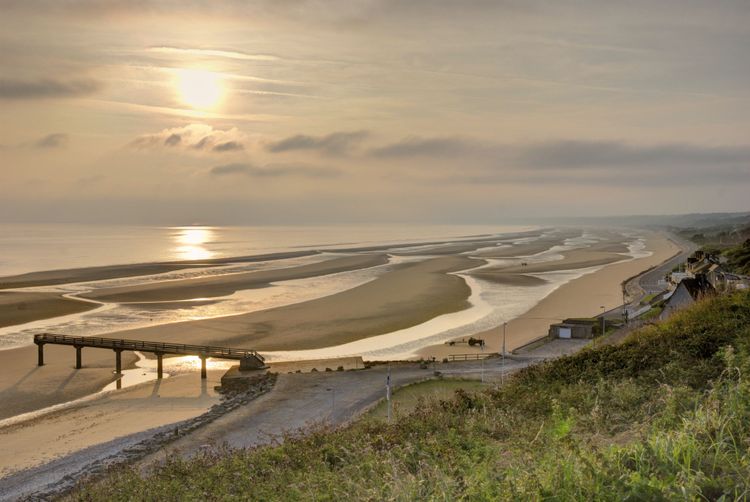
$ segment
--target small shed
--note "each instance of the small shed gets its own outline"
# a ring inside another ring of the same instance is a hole
[[[564,322],[550,325],[549,332],[549,337],[553,338],[568,339],[589,339],[593,338],[593,330],[594,322],[574,321],[566,321]]]

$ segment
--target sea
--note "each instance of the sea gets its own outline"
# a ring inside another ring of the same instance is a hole
[[[55,292],[71,297],[86,291],[158,281],[295,266],[334,258],[336,251],[387,245],[394,249],[408,243],[457,242],[488,236],[507,237],[507,246],[553,235],[557,229],[519,226],[406,226],[230,227],[212,226],[144,227],[83,225],[6,225],[0,226],[0,277],[37,271],[108,265],[187,260],[201,260],[291,252],[324,250],[318,253],[275,260],[225,263],[144,276],[31,288],[25,290]],[[247,313],[307,301],[347,290],[373,280],[402,263],[426,259],[430,249],[425,243],[425,256],[389,255],[389,263],[375,267],[309,278],[276,282],[267,287],[240,291],[224,297],[171,302],[104,303],[87,312],[0,328],[0,350],[31,344],[36,333],[55,332],[77,336],[104,336],[114,331]],[[491,329],[522,315],[549,294],[567,282],[603,267],[590,268],[533,274],[546,282],[533,286],[517,286],[491,283],[457,271],[471,288],[470,307],[462,311],[441,315],[416,326],[346,344],[318,349],[263,353],[271,361],[327,358],[359,355],[370,360],[387,360],[411,358],[422,348]],[[572,238],[561,238],[559,244],[532,256],[487,261],[486,267],[514,260],[532,262],[560,260],[563,251],[587,246],[600,239],[592,229]],[[622,259],[633,259],[647,254],[643,237],[634,232],[623,236],[630,250]],[[522,236],[518,233],[538,229],[537,235]]]

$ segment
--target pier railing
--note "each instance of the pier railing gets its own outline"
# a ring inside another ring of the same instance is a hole
[[[162,378],[162,359],[164,355],[191,355],[201,357],[201,377],[206,379],[206,358],[214,358],[236,360],[241,360],[241,368],[245,365],[254,368],[263,368],[265,359],[257,351],[250,349],[234,348],[204,345],[196,345],[98,337],[80,337],[48,333],[34,335],[34,342],[38,347],[38,366],[44,365],[44,356],[43,349],[44,345],[49,344],[73,346],[76,350],[76,369],[80,369],[82,365],[82,351],[83,347],[107,349],[114,350],[116,357],[116,373],[121,373],[121,354],[124,350],[154,353],[157,357],[157,369],[158,377]]]
[[[469,353],[465,354],[452,354],[447,356],[448,361],[458,361],[479,360],[488,358],[494,354],[487,353],[489,354],[475,353]]]
[[[264,361],[263,357],[255,350],[212,346],[181,344],[135,340],[97,337],[78,337],[46,333],[34,336],[34,343],[54,344],[75,346],[126,350],[177,355],[191,355],[238,360],[252,356]]]

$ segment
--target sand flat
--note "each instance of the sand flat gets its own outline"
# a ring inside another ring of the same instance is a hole
[[[295,350],[321,348],[345,343],[417,325],[439,315],[467,308],[470,289],[463,278],[448,273],[481,265],[483,261],[461,256],[435,258],[401,265],[370,282],[340,293],[301,303],[258,312],[116,332],[108,336],[138,339],[224,345],[253,348],[259,350]]]
[[[74,369],[75,361],[75,351],[73,347],[54,345],[44,345],[45,366],[37,367],[37,346],[29,346],[0,351],[0,404],[0,420],[9,417],[73,400],[99,391],[115,379],[114,371],[115,356],[112,350],[84,348],[82,354],[84,367],[78,370]],[[122,355],[124,368],[132,367],[137,358],[133,353],[125,351]]]
[[[34,287],[81,282],[90,282],[111,279],[157,274],[191,268],[213,266],[232,263],[244,263],[310,256],[318,253],[318,251],[301,251],[237,257],[219,258],[197,261],[177,261],[131,264],[101,266],[41,271],[9,276],[0,277],[0,289]]]
[[[574,250],[562,252],[563,259],[544,262],[531,262],[526,265],[514,264],[484,268],[476,272],[487,276],[495,274],[527,274],[579,269],[610,264],[616,262],[630,259],[630,257],[615,253],[610,253],[595,251],[591,251],[587,249],[576,249]]]
[[[28,322],[87,311],[97,307],[94,303],[66,298],[56,293],[13,291],[0,291],[0,327],[16,325]]]
[[[273,282],[296,279],[300,279],[372,267],[388,263],[386,254],[362,254],[364,255],[346,256],[316,263],[292,267],[261,271],[226,274],[207,277],[163,281],[137,285],[99,289],[80,296],[98,301],[113,302],[159,302],[223,296],[230,295],[239,290],[266,286]]]
[[[497,284],[516,286],[538,286],[547,283],[546,280],[534,276],[514,273],[506,273],[496,271],[492,271],[485,273],[481,270],[476,272],[472,272],[470,276]]]
[[[35,466],[67,454],[137,432],[173,423],[200,415],[219,402],[219,396],[213,389],[219,382],[224,370],[210,370],[207,379],[202,381],[197,373],[183,374],[110,393],[90,401],[13,425],[0,427],[0,441],[2,453],[0,457],[0,477],[27,468]]]

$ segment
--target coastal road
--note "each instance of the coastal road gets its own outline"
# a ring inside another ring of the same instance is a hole
[[[647,295],[664,291],[666,288],[664,284],[660,284],[659,281],[664,279],[665,275],[672,271],[673,268],[680,264],[684,263],[687,259],[699,246],[689,241],[680,238],[672,234],[669,234],[670,239],[678,245],[682,250],[678,255],[649,271],[643,274],[639,278],[639,285]]]
[[[366,370],[334,372],[280,374],[273,390],[241,408],[219,418],[190,435],[179,439],[161,451],[144,459],[141,465],[147,465],[163,460],[169,453],[188,457],[206,449],[227,445],[234,448],[247,448],[273,443],[282,439],[284,435],[307,430],[316,426],[345,424],[385,397],[385,390],[388,367],[383,364]],[[394,388],[435,377],[431,364],[428,369],[420,369],[418,364],[396,364],[391,367],[391,381]],[[484,361],[485,381],[490,382],[499,380],[503,372],[510,373],[535,362],[540,359],[509,360],[503,365],[501,359],[495,358]],[[437,363],[436,369],[449,377],[477,378],[481,376],[483,366],[481,361],[450,363]]]

